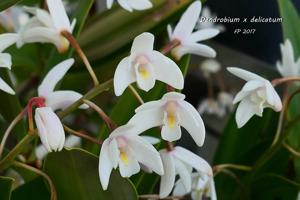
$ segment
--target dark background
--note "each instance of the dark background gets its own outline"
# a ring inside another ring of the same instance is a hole
[[[279,44],[282,43],[282,32],[280,23],[241,23],[237,24],[231,23],[226,23],[226,32],[217,37],[215,40],[221,43],[231,47],[235,49],[240,50],[255,57],[271,64],[273,64],[280,59],[280,49]],[[277,2],[276,0],[207,0],[206,5],[215,13],[220,17],[239,17],[242,19],[243,17],[252,18],[253,16],[270,17],[279,17],[279,12]],[[256,33],[253,35],[238,35],[232,34],[236,28],[241,28],[256,29]],[[294,4],[300,12],[300,0],[294,0]]]

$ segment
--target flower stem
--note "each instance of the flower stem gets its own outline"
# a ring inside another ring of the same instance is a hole
[[[300,77],[286,77],[282,78],[274,79],[272,82],[273,87],[275,87],[281,84],[286,83],[298,81],[300,81]]]
[[[90,63],[80,46],[77,41],[71,33],[67,31],[62,31],[61,33],[70,43],[77,52],[79,56],[80,56],[88,71],[93,81],[95,86],[99,85],[99,82],[97,77],[93,69],[90,64]]]
[[[47,174],[40,170],[31,166],[20,162],[14,161],[13,164],[14,165],[17,167],[23,168],[27,170],[31,171],[41,176],[46,179],[50,187],[51,195],[50,200],[57,200],[57,193],[54,185],[51,179]]]
[[[15,118],[11,123],[5,132],[0,145],[0,160],[2,156],[2,154],[5,146],[6,140],[7,142],[8,137],[15,126],[24,116],[27,110],[26,108],[22,110]]]
[[[94,143],[97,144],[101,145],[102,143],[102,141],[96,139],[88,135],[74,130],[65,125],[63,125],[64,128],[66,132],[67,132],[73,135],[89,140],[89,141]]]
[[[171,41],[160,50],[161,53],[166,55],[167,54],[173,50],[173,49],[179,45],[180,45],[181,42],[180,41],[175,39],[176,40],[173,40]]]
[[[227,169],[234,169],[244,171],[251,171],[252,169],[252,167],[243,165],[229,164],[222,164],[218,165],[215,165],[213,168],[213,170],[215,173],[222,170]]]
[[[33,133],[29,133],[11,150],[0,162],[0,172],[4,170],[12,164],[16,156],[22,151],[24,147],[30,143],[37,135],[38,134]]]
[[[67,108],[59,113],[58,114],[59,117],[62,118],[66,116],[73,111],[83,104],[83,101],[84,99],[88,100],[92,99],[101,93],[110,89],[113,85],[113,80],[111,79],[101,84],[96,86],[86,94],[80,99],[79,100],[75,102]]]
[[[142,98],[137,91],[132,85],[129,85],[129,88],[132,93],[136,98],[139,102],[140,104],[144,104],[144,102]]]
[[[94,103],[88,100],[84,99],[83,102],[88,105],[97,112],[106,124],[108,128],[109,128],[111,132],[115,129],[116,129],[117,126],[115,122],[113,122],[113,120],[98,106]]]
[[[297,151],[286,143],[287,142],[283,142],[283,147],[284,147],[291,153],[295,156],[298,157],[300,157],[300,152]]]
[[[139,199],[142,200],[140,199],[145,199],[150,200],[148,199],[155,200],[176,200],[185,199],[185,196],[169,196],[161,199],[159,196],[160,195],[152,194],[148,194],[146,195],[139,195]]]

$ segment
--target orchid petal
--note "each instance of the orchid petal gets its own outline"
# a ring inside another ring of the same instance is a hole
[[[174,156],[178,159],[182,161],[196,169],[198,171],[206,174],[210,176],[212,176],[212,170],[209,164],[202,158],[190,151],[181,147],[177,146],[174,151]]]
[[[189,192],[191,191],[191,185],[192,181],[191,179],[191,175],[188,170],[185,166],[180,160],[174,159],[175,163],[175,168],[177,173],[179,174],[180,178],[181,179],[186,191]]]
[[[128,138],[130,146],[135,153],[135,157],[136,157],[138,161],[158,174],[161,175],[165,172],[164,171],[161,159],[159,154],[154,147],[145,140],[142,138],[138,136],[132,136]]]
[[[235,67],[228,67],[227,70],[234,75],[246,81],[249,81],[254,79],[261,80],[266,80],[260,76],[248,71]]]
[[[54,91],[56,92],[52,92],[46,96],[46,105],[50,107],[54,110],[64,110],[72,104],[82,98],[82,95],[76,92],[72,91]],[[79,107],[81,109],[85,109],[89,108],[89,106],[85,104],[84,104]]]
[[[201,117],[197,111],[192,105],[185,101],[181,102],[180,103],[181,107],[180,112],[180,125],[184,127],[192,137],[198,146],[202,146],[204,142],[205,138],[205,126],[203,121]]]
[[[268,80],[266,83],[266,87],[267,101],[274,109],[275,111],[279,112],[282,108],[282,104],[281,99],[278,94],[275,90],[274,88]]]
[[[0,69],[1,67],[11,69],[12,63],[12,59],[10,54],[6,53],[0,53]]]
[[[146,32],[141,34],[135,38],[132,45],[131,52],[133,54],[138,54],[151,51],[153,50],[154,42],[154,35],[150,33]]]
[[[15,43],[16,43],[19,37],[18,34],[12,33],[7,33],[3,34],[0,34],[0,52],[2,52],[9,47]]]
[[[127,10],[127,11],[132,12],[133,10],[130,6],[127,0],[118,0],[118,2],[121,6],[122,7]]]
[[[107,190],[110,177],[113,167],[111,163],[109,151],[109,141],[108,139],[104,141],[101,148],[99,159],[99,174],[100,180],[103,190]]]
[[[189,192],[187,192],[182,180],[183,179],[178,179],[180,180],[176,181],[175,186],[173,192],[173,196],[183,196],[187,194]]]
[[[56,85],[64,76],[74,63],[74,59],[68,59],[58,64],[50,70],[39,87],[38,90],[38,95],[41,96],[46,96],[51,93],[52,93]]]
[[[146,78],[141,75],[139,71],[139,64],[135,65],[135,71],[137,82],[138,87],[143,90],[147,92],[155,86],[155,81],[154,70],[152,66],[150,65],[145,66],[148,74]]]
[[[175,125],[175,126],[171,128],[167,125],[163,125],[165,126],[162,126],[161,133],[162,139],[163,139],[170,142],[176,141],[180,139],[182,134],[181,129],[179,125]]]
[[[126,153],[127,155],[128,163],[124,163],[120,158],[119,161],[119,167],[121,176],[125,178],[128,178],[137,173],[140,171],[140,166],[137,159],[134,157],[134,153],[129,149],[127,149]]]
[[[243,127],[250,119],[253,115],[257,114],[257,106],[253,103],[247,98],[245,99],[243,99],[238,106],[236,112],[236,116],[235,116],[238,127],[239,128]]]
[[[187,54],[193,54],[206,57],[212,58],[216,57],[216,51],[210,47],[206,45],[195,43],[186,43],[188,44],[183,44],[175,48],[174,49],[172,52],[176,57],[177,60],[181,59],[181,57]]]
[[[120,152],[118,148],[118,145],[116,139],[112,139],[109,144],[109,154],[111,159],[111,163],[113,168],[116,169],[118,165]]]
[[[162,107],[164,104],[164,102],[160,100],[156,101],[152,101],[145,103],[141,105],[137,108],[136,109],[135,111],[136,113],[149,110],[150,109],[157,109],[162,108]]]
[[[197,31],[197,32],[192,33],[190,37],[189,36],[189,41],[193,42],[197,42],[213,38],[214,37],[220,33],[221,32],[217,29],[209,28],[206,29]]]
[[[177,64],[173,61],[159,52],[154,50],[151,57],[152,59],[151,61],[154,67],[155,75],[157,80],[161,81],[177,89],[183,89],[184,85],[184,78],[182,73]]]
[[[153,145],[159,144],[161,141],[161,140],[155,137],[150,136],[146,136],[142,135],[144,136],[140,136],[149,143]]]
[[[173,32],[173,37],[180,38],[184,38],[188,35],[192,33],[193,29],[194,29],[198,19],[200,15],[201,9],[201,2],[199,1],[194,1],[196,2],[192,3],[184,13],[181,18]]]
[[[114,89],[116,96],[118,96],[122,95],[122,94],[129,85],[135,81],[136,81],[133,68],[131,66],[129,57],[125,57],[118,65],[114,75]]]
[[[254,79],[249,81],[244,85],[244,88],[243,86],[242,91],[249,92],[257,89],[265,85],[265,81],[263,81],[259,79]]]
[[[114,0],[106,0],[106,4],[108,9],[112,9],[111,8],[113,4]]]
[[[62,0],[47,0],[47,4],[56,29],[60,32],[65,31],[72,32],[70,22],[63,4]]]
[[[13,89],[1,78],[0,79],[0,90],[1,90],[12,95],[16,94],[15,93]]]
[[[175,92],[169,92],[165,94],[164,95],[162,98],[162,100],[170,101],[173,100],[183,100],[185,99],[185,95],[181,93]]]
[[[160,186],[160,190],[159,195],[161,199],[165,198],[166,197],[171,193],[175,180],[175,165],[173,157],[167,152],[165,151],[161,151],[160,153],[164,168],[165,173],[161,177]]]
[[[147,0],[128,0],[128,2],[133,9],[138,10],[143,10],[152,8],[152,4],[151,1]]]

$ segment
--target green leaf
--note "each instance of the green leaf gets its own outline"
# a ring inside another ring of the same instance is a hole
[[[263,176],[256,179],[253,183],[253,188],[251,192],[251,199],[260,200],[271,200],[278,199],[276,200],[296,199],[298,193],[300,189],[300,185],[297,183],[287,179],[285,177],[279,176],[275,174],[267,174]]]
[[[45,161],[44,169],[53,181],[57,191],[58,199],[87,200],[133,200],[137,199],[137,194],[131,182],[127,179],[121,177],[118,172],[114,171],[111,175],[108,189],[107,191],[103,191],[99,181],[98,168],[98,158],[91,154],[85,151],[77,149],[73,149],[71,150],[66,150],[56,153],[52,153],[48,155]]]
[[[3,200],[10,200],[11,195],[12,185],[14,181],[14,179],[7,177],[0,176],[0,199]]]
[[[1,0],[0,3],[0,11],[2,11],[8,8],[21,1],[22,0]]]
[[[50,199],[50,194],[48,190],[45,182],[42,177],[38,177],[30,181],[19,187],[12,192],[12,195],[11,200],[46,200]]]

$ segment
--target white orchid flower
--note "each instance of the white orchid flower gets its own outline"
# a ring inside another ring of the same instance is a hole
[[[210,78],[211,74],[213,74],[218,73],[221,69],[221,65],[217,60],[213,59],[207,59],[200,64],[200,69],[203,73],[204,77],[209,78]]]
[[[282,62],[278,61],[276,64],[278,70],[283,77],[296,77],[300,76],[300,58],[299,58],[296,60],[295,60],[293,47],[291,42],[290,40],[286,40],[285,43],[280,45],[282,57]]]
[[[200,103],[198,107],[198,111],[200,114],[201,115],[205,113],[209,114],[210,115],[215,115],[221,118],[222,116],[223,118],[226,113],[226,110],[224,106],[221,105],[218,101],[213,98],[209,98],[205,99]],[[232,102],[231,103],[232,105]]]
[[[73,135],[70,135],[66,137],[64,147],[68,148],[79,147],[81,142],[81,138]],[[40,145],[35,148],[35,154],[38,160],[43,160],[46,156],[48,153],[48,152],[44,145]]]
[[[173,31],[169,24],[168,29],[169,36],[171,41],[176,40],[180,42],[180,45],[173,49],[172,53],[178,61],[183,55],[189,54],[193,54],[208,57],[216,57],[216,51],[209,46],[198,43],[198,42],[212,38],[219,34],[219,30],[217,29],[211,28],[200,30],[193,32],[200,14],[201,10],[201,1],[196,1],[192,3],[182,16],[179,22]]]
[[[212,176],[212,170],[209,164],[203,159],[197,155],[190,151],[184,148],[177,146],[172,151],[162,150],[160,152],[165,172],[163,176],[162,174],[160,185],[160,195],[159,193],[160,198],[164,198],[168,196],[171,192],[175,182],[175,178],[178,173],[181,179],[186,191],[190,192],[192,188],[192,182],[191,175],[193,168],[200,172],[209,176]]]
[[[39,107],[41,108],[36,108],[35,113],[35,122],[37,127],[38,133],[42,143],[47,150],[48,152],[57,151],[61,151],[64,145],[65,139],[65,134],[62,123],[58,117],[50,107]]]
[[[134,10],[144,10],[152,8],[153,5],[152,4],[150,0],[117,0],[121,7],[122,7],[128,11],[132,12]],[[106,0],[108,10],[109,8],[110,10],[114,2],[114,0]]]
[[[61,109],[63,110],[82,97],[82,95],[76,92],[68,90],[56,91],[54,91],[55,87],[57,84],[64,76],[70,68],[74,63],[74,59],[67,59],[54,67],[50,70],[38,88],[38,96],[41,97],[45,98],[45,102],[46,106],[50,107],[54,110],[58,110]],[[79,108],[84,109],[88,108],[88,106],[84,104]]]
[[[162,162],[159,154],[153,146],[140,136],[137,133],[133,127],[129,125],[124,125],[114,130],[107,139],[103,143],[101,149],[99,161],[99,174],[102,187],[105,191],[107,189],[109,182],[111,171],[119,166],[120,173],[122,177],[129,177],[139,172],[142,164],[144,166],[160,175],[164,173]]]
[[[208,6],[204,6],[202,10],[202,12],[200,17],[196,26],[196,29],[205,29],[210,28],[217,29],[221,32],[223,32],[227,29],[226,28],[224,25],[218,24],[215,23],[210,20],[213,19],[217,17],[217,15],[211,12],[211,11]]]
[[[223,106],[223,108],[228,111],[232,111],[233,109],[233,103],[234,99],[233,95],[227,92],[223,91],[221,91],[218,95],[218,102],[222,108]]]
[[[71,34],[76,22],[75,19],[71,25],[63,5],[61,0],[47,0],[48,8],[49,6],[50,13],[44,10],[37,8],[32,8],[26,7],[25,9],[34,16],[21,28],[19,32],[20,38],[17,44],[19,48],[26,43],[34,43],[38,42],[43,43],[53,43],[57,48],[60,53],[65,52],[69,47],[69,41],[63,36],[61,34],[62,31],[69,31]]]
[[[191,174],[192,180],[192,185],[191,194],[192,200],[202,200],[204,196],[208,197],[212,200],[217,200],[217,198],[214,181],[213,177],[205,174],[195,172]],[[191,192],[187,191],[185,187],[182,179],[179,179],[175,184],[174,190],[173,193],[174,196],[183,196]]]
[[[142,132],[154,127],[162,126],[161,134],[163,139],[172,142],[181,139],[181,126],[185,128],[193,138],[197,145],[202,146],[204,142],[205,136],[205,127],[203,121],[195,108],[191,104],[183,100],[185,99],[185,95],[175,92],[169,92],[163,96],[161,100],[148,102],[142,105],[135,110],[136,113],[131,119],[128,123],[133,125],[138,132]]]
[[[10,33],[0,34],[0,68],[4,68],[11,69],[12,64],[12,60],[11,55],[7,53],[3,53],[3,51],[12,45],[15,44],[18,39],[18,34]],[[15,93],[13,89],[1,78],[0,79],[0,90],[1,90],[7,93],[14,95]]]
[[[231,73],[247,82],[242,89],[236,96],[233,103],[235,104],[240,102],[236,112],[236,121],[239,128],[245,125],[247,122],[253,115],[262,116],[264,108],[270,108],[278,112],[282,109],[282,103],[280,98],[270,82],[262,77],[255,74],[242,69],[237,68],[233,67],[229,67],[228,70]]]
[[[175,62],[174,62],[169,58],[157,51],[153,50],[154,40],[154,36],[150,33],[143,33],[135,38],[131,50],[131,55],[123,59],[119,64],[115,72],[114,79],[114,83],[115,95],[120,96],[124,91],[131,83],[136,82],[139,88],[145,91],[148,91],[155,86],[155,81],[158,80],[164,82],[173,87],[177,89],[183,89],[184,79],[181,71]]]
[[[25,11],[23,7],[15,5],[1,12],[0,13],[0,24],[8,31],[18,31],[20,27],[24,25],[28,22],[29,18],[29,16]]]

